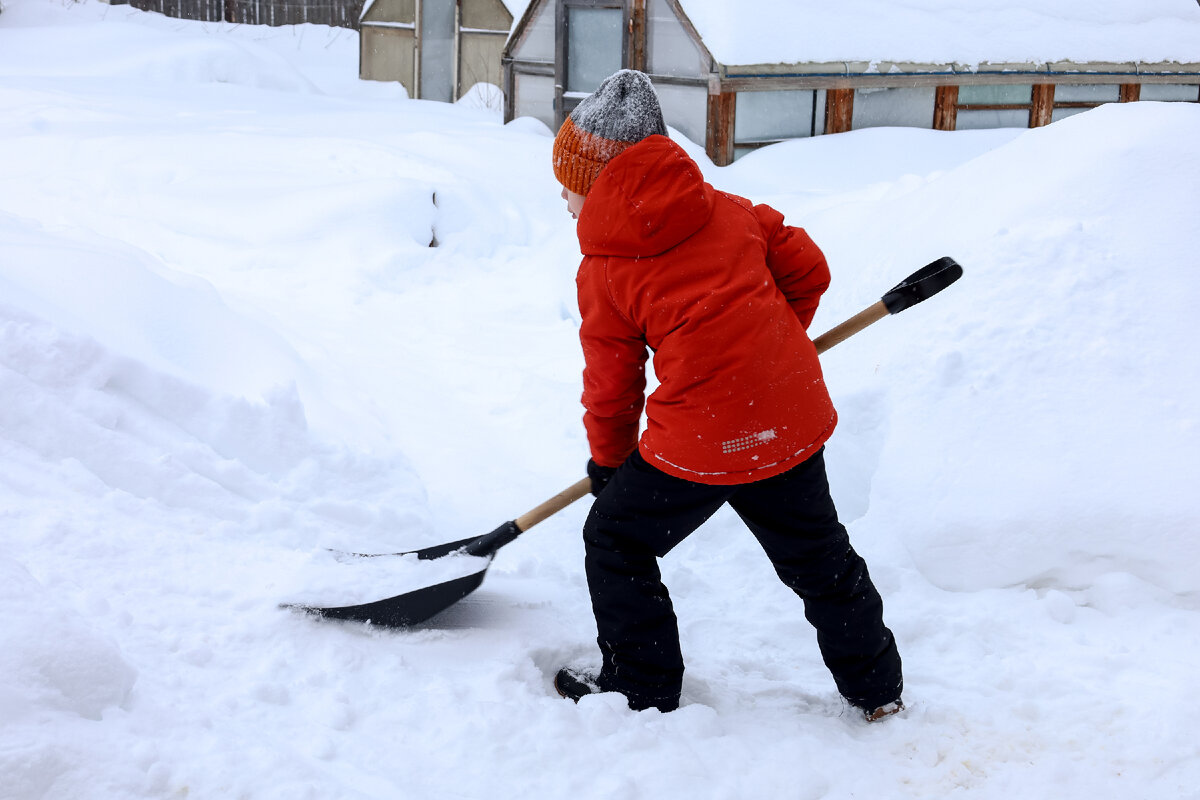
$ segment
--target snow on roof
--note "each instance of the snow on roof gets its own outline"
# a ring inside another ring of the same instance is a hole
[[[716,60],[728,65],[854,61],[978,65],[984,63],[1109,62],[1200,62],[1200,7],[1195,0],[840,0],[836,4],[821,0],[683,0],[680,4]]]
[[[500,0],[512,15],[514,27],[521,18],[531,1],[532,0]]]

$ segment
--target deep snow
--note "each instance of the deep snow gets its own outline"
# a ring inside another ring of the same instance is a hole
[[[183,22],[89,1],[10,0],[0,16],[0,724],[0,798],[779,798],[922,797],[1200,798],[1200,722],[1189,706],[1200,648],[1197,524],[1200,251],[1200,106],[1150,103],[1103,107],[1042,129],[948,133],[876,129],[773,146],[719,170],[686,142],[717,186],[775,204],[824,247],[835,279],[813,327],[819,333],[864,307],[912,270],[949,253],[967,274],[944,294],[856,336],[822,358],[842,423],[826,454],[839,508],[880,587],[906,663],[908,711],[884,725],[866,727],[839,700],[800,609],[734,516],[721,514],[663,561],[689,661],[681,710],[635,714],[608,696],[573,705],[554,696],[548,678],[559,665],[595,658],[579,537],[584,500],[502,550],[481,590],[432,623],[407,633],[314,621],[276,606],[337,585],[347,565],[326,560],[324,547],[390,552],[486,532],[580,478],[587,453],[580,422],[574,231],[549,169],[550,132],[529,119],[503,126],[490,109],[410,101],[395,87],[357,82],[354,34],[312,26],[269,30]],[[409,562],[360,570],[353,591],[387,593],[412,577]]]

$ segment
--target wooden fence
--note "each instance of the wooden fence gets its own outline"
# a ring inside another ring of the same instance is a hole
[[[143,10],[157,12],[175,18],[215,22],[222,21],[237,23],[269,25],[273,26],[310,23],[357,29],[364,0],[128,0],[130,6]]]

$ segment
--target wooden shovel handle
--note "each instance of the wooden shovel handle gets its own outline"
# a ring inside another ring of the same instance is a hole
[[[887,316],[889,312],[882,299],[813,340],[817,353],[821,354],[872,324]]]
[[[523,532],[550,517],[591,492],[591,477],[585,477],[569,487],[514,520],[517,527]]]

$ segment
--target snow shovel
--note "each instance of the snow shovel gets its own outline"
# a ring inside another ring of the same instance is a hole
[[[362,558],[413,556],[422,561],[462,555],[486,558],[484,566],[471,574],[369,603],[355,605],[324,607],[290,604],[284,606],[332,619],[360,621],[388,627],[409,627],[425,621],[461,600],[481,585],[491,561],[497,551],[531,528],[590,493],[591,478],[583,478],[535,508],[483,535],[411,551],[381,554],[347,554]],[[885,294],[880,300],[814,340],[819,355],[889,314],[896,314],[932,296],[956,281],[963,273],[962,267],[950,257],[943,257],[918,270]]]

